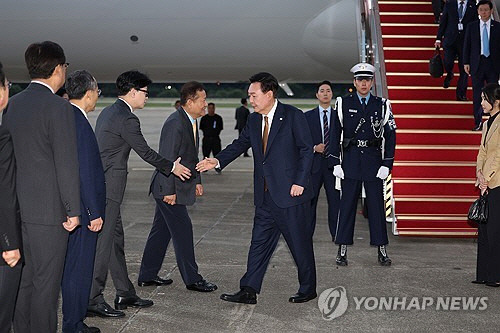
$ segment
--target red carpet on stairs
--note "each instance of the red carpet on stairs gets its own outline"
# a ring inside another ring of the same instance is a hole
[[[442,88],[443,79],[432,78],[428,72],[429,60],[434,54],[434,43],[438,25],[434,23],[431,0],[384,0],[378,2],[380,14],[384,54],[389,96],[392,102],[393,112],[398,126],[395,162],[393,172],[395,207],[398,234],[404,236],[428,236],[473,237],[477,231],[477,226],[467,220],[467,212],[470,205],[479,195],[474,185],[475,179],[475,163],[481,133],[471,131],[474,124],[472,113],[472,102],[460,102],[455,100],[455,91],[458,73],[452,81],[449,89]],[[470,87],[466,96],[472,101],[472,91]],[[455,74],[459,69],[455,64]]]

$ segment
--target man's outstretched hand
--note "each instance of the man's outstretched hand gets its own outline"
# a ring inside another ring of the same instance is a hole
[[[173,171],[173,173],[183,181],[189,179],[191,175],[191,171],[183,165],[180,163],[181,159],[179,156],[175,162],[175,167]]]
[[[199,162],[196,166],[196,170],[199,172],[204,172],[212,169],[216,167],[219,163],[217,159],[213,158],[205,158],[205,159]]]

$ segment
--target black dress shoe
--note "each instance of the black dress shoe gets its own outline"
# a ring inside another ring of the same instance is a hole
[[[453,73],[448,73],[443,83],[443,88],[449,88],[451,80],[453,79],[454,75]]]
[[[217,290],[217,285],[214,284],[206,281],[206,280],[203,279],[193,284],[187,285],[186,286],[187,289],[190,290],[202,292],[212,292],[216,290]]]
[[[468,101],[467,97],[465,96],[456,96],[456,100],[459,101]]]
[[[107,318],[113,318],[124,317],[125,313],[121,311],[118,311],[112,308],[108,303],[104,302],[96,305],[89,305],[87,309],[87,317],[100,316],[98,317]]]
[[[299,293],[297,293],[293,295],[289,298],[289,302],[296,303],[302,303],[307,302],[317,297],[317,293],[315,292],[308,294],[306,294],[298,292]]]
[[[95,327],[90,327],[83,323],[83,327],[82,330],[78,331],[78,333],[99,333],[101,332],[99,328]]]
[[[138,281],[138,286],[142,287],[146,286],[150,286],[154,285],[157,286],[168,285],[173,283],[173,280],[171,279],[163,279],[157,276],[153,279],[148,281]]]
[[[500,287],[500,282],[486,282],[485,285],[491,287]]]
[[[482,280],[474,280],[472,281],[471,282],[471,283],[476,284],[486,284],[486,281]]]
[[[348,265],[347,254],[347,245],[339,245],[338,253],[336,259],[336,264],[339,266],[346,266]]]
[[[114,303],[115,305],[115,309],[120,310],[127,309],[128,306],[133,307],[144,308],[152,306],[154,304],[153,301],[149,300],[142,299],[139,297],[135,295],[136,296],[124,297],[120,296],[116,296]]]
[[[388,257],[385,244],[381,246],[378,246],[378,262],[383,266],[389,266],[392,264],[392,260]]]
[[[238,303],[249,304],[256,304],[257,302],[257,296],[255,292],[247,289],[248,288],[242,289],[244,288],[240,289],[237,293],[231,294],[223,294],[220,296],[221,300]]]

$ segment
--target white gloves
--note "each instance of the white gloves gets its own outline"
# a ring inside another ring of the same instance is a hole
[[[379,169],[377,174],[376,177],[380,179],[384,180],[388,177],[389,173],[389,168],[385,166],[381,166]]]
[[[335,166],[334,165],[333,174],[334,176],[341,179],[344,179],[344,173],[342,168],[340,164]]]

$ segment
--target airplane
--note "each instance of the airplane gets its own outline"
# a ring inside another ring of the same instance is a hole
[[[210,1],[192,0],[144,0],[140,1],[118,0],[49,0],[18,0],[2,2],[0,12],[0,26],[2,45],[1,60],[10,78],[13,82],[28,82],[29,78],[24,63],[24,52],[29,44],[46,40],[55,41],[63,47],[71,69],[88,69],[101,82],[113,82],[121,72],[131,69],[137,69],[145,72],[156,82],[184,82],[188,80],[196,80],[204,82],[233,82],[244,81],[253,74],[260,71],[268,71],[274,74],[280,82],[315,82],[326,79],[339,83],[352,82],[352,77],[348,69],[360,60],[360,1],[350,0],[315,0],[311,1],[265,0],[244,1],[240,0],[214,0]]]

